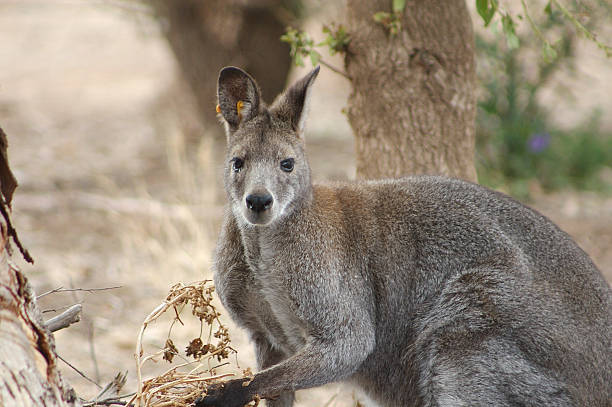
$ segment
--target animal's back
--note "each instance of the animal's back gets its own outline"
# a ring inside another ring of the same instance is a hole
[[[568,400],[578,405],[606,405],[612,397],[612,308],[610,288],[588,256],[568,236],[545,217],[506,196],[470,183],[441,177],[411,177],[401,180],[375,181],[315,187],[315,196],[336,196],[335,210],[344,220],[345,233],[354,238],[350,248],[361,260],[376,300],[377,349],[366,361],[356,378],[361,385],[375,392],[385,388],[383,403],[398,405],[429,397],[435,398],[442,382],[452,383],[461,392],[461,386],[483,387],[473,391],[473,403],[501,403],[490,389],[492,380],[507,389],[508,397],[516,397],[516,402],[555,400],[560,403]]]

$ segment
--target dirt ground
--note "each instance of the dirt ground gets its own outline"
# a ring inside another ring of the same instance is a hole
[[[133,352],[141,321],[164,297],[172,283],[210,278],[209,261],[222,211],[223,194],[215,188],[220,174],[217,161],[205,143],[186,142],[186,132],[202,132],[203,141],[208,130],[197,124],[193,104],[178,77],[172,55],[144,7],[132,2],[3,0],[0,4],[0,125],[9,137],[9,160],[20,184],[14,199],[14,224],[36,261],[34,266],[19,263],[39,294],[55,288],[119,288],[95,292],[78,291],[49,295],[40,300],[41,309],[52,311],[79,301],[84,306],[82,322],[56,334],[59,354],[97,383],[106,383],[119,371],[129,370],[127,392],[136,389]],[[328,71],[321,72],[313,99],[307,147],[315,178],[349,178],[354,175],[353,145],[348,125],[341,111],[348,94],[348,83]],[[564,192],[553,195],[537,194],[530,204],[551,218],[578,241],[612,282],[612,198],[583,193]],[[299,406],[323,405],[340,407],[354,405],[352,391],[335,385],[298,394]],[[62,370],[82,398],[90,398],[97,393],[97,387],[64,364]],[[253,356],[242,332],[229,323],[241,366],[253,366]],[[168,326],[162,322],[151,326],[145,344],[153,350],[162,348]],[[197,336],[197,327],[191,325],[175,330],[179,340]],[[600,100],[604,112],[612,112],[609,98],[610,80]],[[601,81],[611,73],[609,68],[602,73],[586,75],[589,80]],[[151,374],[164,366],[152,365]],[[590,93],[588,107],[594,103]]]

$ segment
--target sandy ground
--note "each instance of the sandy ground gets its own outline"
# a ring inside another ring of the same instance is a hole
[[[177,69],[168,48],[145,12],[100,1],[0,1],[0,124],[9,136],[9,159],[20,184],[14,199],[14,224],[36,261],[35,266],[21,264],[39,294],[58,287],[92,288],[118,286],[122,288],[92,293],[79,291],[45,296],[40,307],[50,311],[80,301],[84,307],[82,322],[57,334],[58,353],[98,383],[106,383],[119,371],[129,370],[128,391],[135,389],[133,354],[137,332],[144,317],[162,300],[171,284],[209,277],[209,261],[224,203],[214,188],[219,172],[205,142],[198,146],[184,144],[185,129],[206,131],[190,121],[195,117],[189,97],[177,77]],[[346,82],[328,71],[321,72],[314,97],[308,149],[315,178],[351,178],[354,173],[351,133],[341,110],[349,91]],[[531,204],[558,223],[580,243],[612,281],[612,198],[567,192],[549,196],[537,196]],[[335,386],[299,393],[299,405],[354,406],[352,391]],[[64,365],[63,372],[81,397],[91,398],[98,389]],[[252,353],[241,331],[232,329],[242,366],[253,365]],[[145,344],[152,349],[160,348],[165,340],[167,322],[151,326]],[[610,112],[610,81],[594,93],[609,91],[599,100],[605,111]],[[191,326],[175,330],[179,340],[191,337],[198,328]],[[610,76],[609,68],[603,75],[587,74],[588,80],[602,81]],[[594,104],[593,97],[588,97],[588,107]],[[153,365],[151,373],[163,368]]]

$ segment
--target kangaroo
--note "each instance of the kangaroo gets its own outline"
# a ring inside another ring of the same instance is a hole
[[[305,151],[304,130],[311,90],[319,69],[315,69],[286,90],[268,107],[263,102],[255,80],[237,67],[225,67],[218,78],[218,110],[226,129],[228,143],[224,180],[229,202],[214,258],[215,282],[220,298],[232,318],[249,333],[255,347],[259,372],[250,379],[237,379],[210,386],[206,394],[196,401],[197,406],[239,407],[260,396],[271,407],[292,407],[295,391],[338,381],[354,382],[379,406],[612,406],[612,290],[587,254],[565,233],[544,216],[505,195],[465,181],[438,176],[415,176],[406,178],[313,185]]]

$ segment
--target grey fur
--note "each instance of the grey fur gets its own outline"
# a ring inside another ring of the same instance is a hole
[[[502,194],[459,180],[433,176],[420,176],[401,179],[312,185],[304,148],[303,125],[309,91],[318,71],[312,72],[278,98],[269,108],[262,103],[254,80],[237,68],[225,68],[220,74],[219,91],[220,110],[227,124],[228,152],[224,174],[229,204],[215,254],[215,282],[222,301],[234,320],[249,332],[256,347],[260,372],[246,389],[246,396],[279,397],[268,402],[269,407],[291,407],[294,391],[343,380],[355,383],[382,406],[612,406],[612,291],[592,261],[567,235],[541,214]],[[245,196],[254,193],[270,193],[274,200],[269,210],[254,215],[245,204]],[[234,108],[241,97],[257,101],[241,119]],[[295,158],[294,171],[284,172],[278,163],[287,158]],[[242,169],[235,171],[232,158],[242,158]]]

